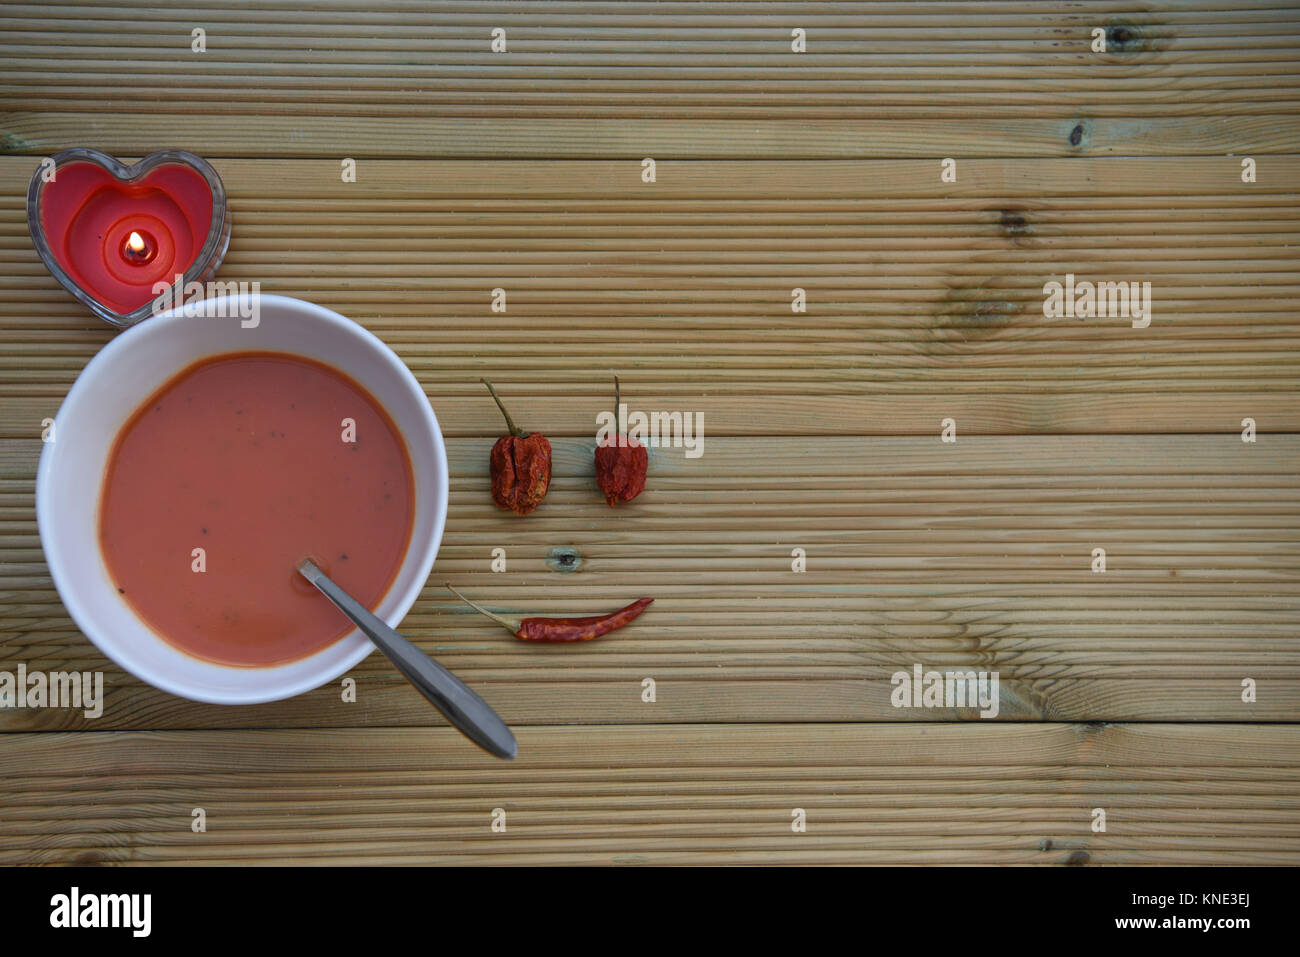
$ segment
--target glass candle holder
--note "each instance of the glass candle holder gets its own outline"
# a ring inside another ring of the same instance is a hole
[[[28,226],[38,255],[54,277],[96,315],[117,327],[128,327],[152,315],[165,287],[205,284],[219,269],[230,242],[231,222],[224,185],[213,167],[199,156],[183,150],[160,150],[129,166],[96,149],[67,149],[42,162],[30,181],[27,200]],[[169,295],[168,306],[177,298]]]

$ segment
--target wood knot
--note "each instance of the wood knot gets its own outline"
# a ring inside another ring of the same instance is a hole
[[[565,573],[570,573],[578,571],[582,564],[581,556],[578,550],[572,546],[553,547],[547,555],[546,564],[554,571]]]
[[[1068,134],[1068,140],[1071,147],[1080,148],[1084,143],[1086,132],[1085,125],[1081,122],[1077,122]]]
[[[1003,299],[984,299],[969,303],[969,307],[957,315],[966,326],[981,329],[1003,324],[1019,310],[1017,304]]]
[[[1030,245],[1035,233],[1029,218],[1029,210],[1023,207],[1008,207],[989,210],[997,214],[997,226],[1000,236],[1018,246],[1025,246]]]
[[[1029,235],[1029,230],[1027,218],[1019,211],[1005,209],[1000,211],[1000,225],[1006,235],[1013,237]]]
[[[1025,307],[1021,297],[1012,291],[995,286],[996,280],[991,278],[976,286],[952,288],[926,324],[927,335],[923,345],[927,353],[933,356],[951,353],[954,348],[994,337],[1013,324]]]
[[[1130,53],[1143,51],[1149,49],[1150,45],[1141,28],[1133,24],[1122,22],[1114,22],[1106,27],[1106,49],[1108,53]]]
[[[990,334],[1008,323],[1020,310],[1019,304],[999,295],[996,290],[957,290],[949,299],[939,317],[944,320],[941,327],[957,334],[962,338],[980,337]]]
[[[1040,840],[1038,847],[1039,852],[1046,852],[1052,850],[1054,843],[1050,838],[1045,838]]]
[[[1085,866],[1091,863],[1091,855],[1086,851],[1080,850],[1076,850],[1069,855],[1063,862],[1065,866]]]

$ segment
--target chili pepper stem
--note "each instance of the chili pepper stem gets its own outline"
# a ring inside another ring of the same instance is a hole
[[[490,382],[484,378],[480,379],[488,388],[493,398],[504,417],[509,431],[512,436],[521,437],[525,437],[527,434],[518,429]]]
[[[615,375],[615,394],[614,413],[616,425],[618,421],[620,401],[620,390],[619,379],[617,375]]]
[[[472,601],[458,591],[449,582],[445,585],[449,590],[472,608],[497,622],[516,635],[523,629],[522,620],[518,618],[503,616],[494,613]]]

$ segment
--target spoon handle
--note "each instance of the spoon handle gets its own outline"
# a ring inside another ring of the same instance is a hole
[[[404,676],[446,717],[449,722],[486,751],[502,758],[513,759],[517,753],[517,743],[510,729],[487,703],[452,673],[420,650],[349,595],[309,560],[304,560],[297,565],[299,573],[317,588],[383,652]]]

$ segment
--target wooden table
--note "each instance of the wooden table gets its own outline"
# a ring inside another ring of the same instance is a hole
[[[1288,0],[1079,4],[384,4],[341,2],[138,7],[88,0],[77,5],[0,5],[0,374],[1,670],[103,670],[108,694],[100,719],[68,709],[0,710],[0,863],[1296,863],[1300,840],[1300,407],[1298,15]],[[39,263],[26,232],[23,192],[41,157],[74,144],[133,158],[163,146],[196,150],[217,166],[231,194],[235,233],[221,278],[319,302],[359,321],[395,348],[422,382],[449,438],[453,501],[434,575],[402,630],[482,692],[518,730],[520,759],[502,764],[467,745],[376,655],[354,670],[359,700],[343,702],[338,682],[289,701],[254,707],[203,706],[156,691],[111,666],[69,620],[43,562],[32,505],[41,426],[112,331],[66,294]],[[614,372],[632,408],[703,414],[704,455],[653,449],[647,493],[612,512],[593,487],[594,414],[609,407]],[[526,520],[496,510],[488,496],[487,451],[502,426],[478,379],[490,376],[527,424],[553,437],[556,474],[546,503]],[[635,626],[583,647],[524,647],[447,597],[447,578],[496,607],[545,613],[604,611],[647,593],[658,602]],[[1000,674],[1000,714],[982,721],[971,708],[893,708],[890,675],[914,667]],[[1043,284],[1070,272],[1082,280],[1152,282],[1154,320],[1045,318]],[[1093,27],[1104,29],[1109,52],[1091,52]],[[491,572],[492,549],[506,549],[507,571]]]

